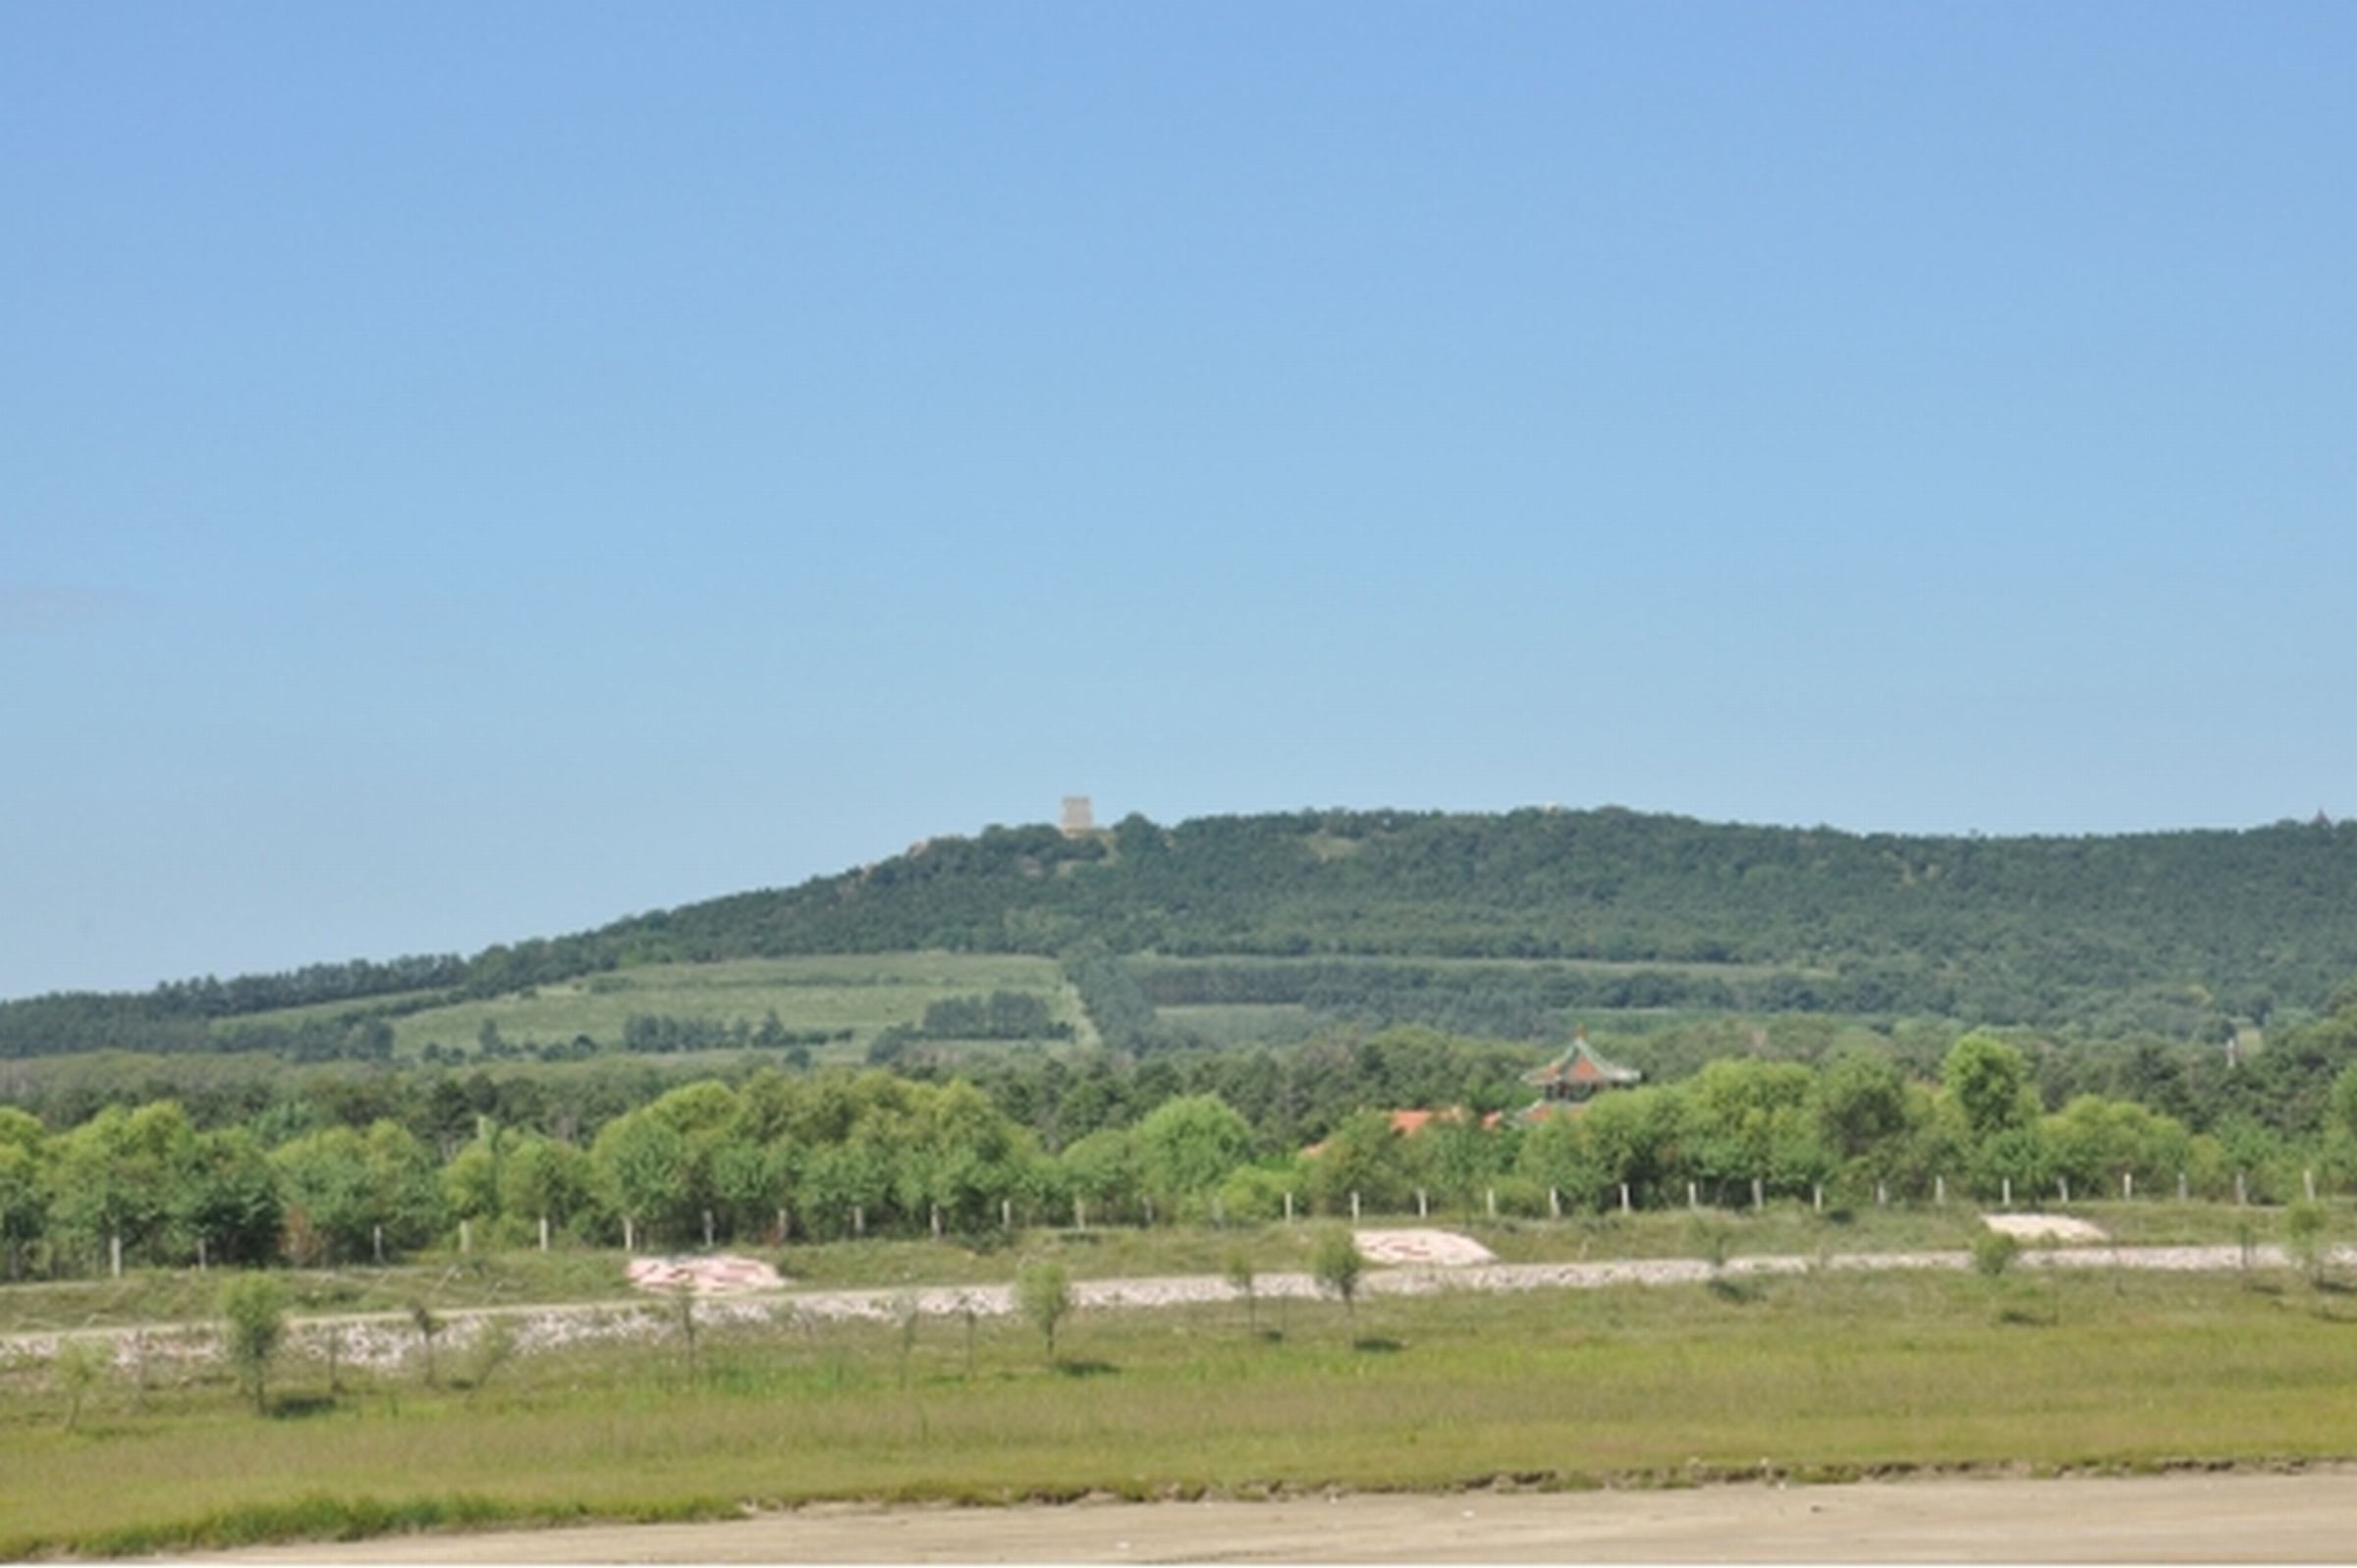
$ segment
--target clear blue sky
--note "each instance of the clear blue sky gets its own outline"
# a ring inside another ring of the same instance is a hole
[[[478,946],[874,860],[925,836],[1050,817],[1065,791],[1160,818],[1318,805],[1495,808],[1551,801],[1866,829],[2080,832],[2255,823],[2357,807],[2349,632],[2357,534],[2357,6],[1821,5],[76,5],[25,2],[0,21],[0,995]]]

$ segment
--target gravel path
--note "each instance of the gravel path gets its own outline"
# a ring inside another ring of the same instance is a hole
[[[1006,1317],[1014,1311],[1011,1285],[770,1292],[695,1300],[697,1322],[707,1326],[859,1321],[890,1322],[908,1304],[925,1317]],[[1369,1296],[1696,1284],[1713,1277],[1712,1266],[1696,1258],[1384,1269],[1365,1273],[1360,1290]],[[601,1342],[656,1339],[670,1332],[677,1309],[669,1302],[644,1298],[451,1310],[437,1343],[438,1354],[464,1349],[496,1321],[509,1323],[519,1354]],[[39,1363],[53,1358],[60,1343],[78,1340],[113,1345],[118,1363],[127,1367],[142,1354],[153,1364],[213,1359],[219,1352],[213,1325],[182,1323],[0,1336],[0,1358]],[[357,1369],[403,1365],[416,1353],[416,1335],[406,1313],[376,1313],[304,1319],[290,1325],[289,1348],[298,1355],[324,1357],[332,1340],[339,1360]],[[2028,1269],[2222,1271],[2243,1267],[2244,1253],[2236,1246],[2207,1247],[2078,1247],[2025,1252],[2019,1262]],[[1184,1275],[1082,1280],[1071,1285],[1078,1311],[1111,1311],[1233,1302],[1236,1294],[1220,1275]],[[1961,1250],[1734,1258],[1723,1268],[1727,1276],[1801,1274],[1815,1271],[1966,1270],[1971,1256]],[[1262,1297],[1315,1298],[1319,1288],[1304,1272],[1260,1274],[1254,1286]],[[2254,1268],[2282,1269],[2289,1262],[2280,1247],[2258,1246],[2248,1256]],[[2339,1266],[2357,1265],[2357,1248],[2341,1247],[2330,1255]]]
[[[598,1526],[490,1535],[404,1536],[351,1543],[314,1542],[232,1553],[230,1561],[345,1563],[1334,1562],[2347,1562],[2357,1511],[2357,1473],[2330,1468],[2300,1474],[2194,1473],[2142,1479],[1943,1479],[1812,1487],[1730,1486],[1693,1489],[1576,1493],[1351,1494],[1258,1502],[1119,1503],[970,1509],[825,1505],[712,1524]]]

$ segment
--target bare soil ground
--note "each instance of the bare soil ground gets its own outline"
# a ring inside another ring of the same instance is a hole
[[[1942,1479],[1785,1488],[1770,1486],[1592,1493],[1368,1494],[1263,1501],[913,1509],[832,1504],[716,1524],[594,1527],[491,1535],[400,1537],[355,1543],[312,1543],[230,1554],[211,1561],[357,1563],[991,1562],[2347,1562],[2357,1555],[2357,1469],[2327,1469],[2296,1474],[2198,1473],[2135,1479]]]

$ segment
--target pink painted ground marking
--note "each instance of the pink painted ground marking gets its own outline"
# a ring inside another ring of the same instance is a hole
[[[626,1272],[635,1288],[651,1292],[671,1292],[685,1287],[699,1295],[730,1295],[779,1290],[785,1282],[773,1267],[757,1260],[728,1255],[705,1257],[631,1259]]]

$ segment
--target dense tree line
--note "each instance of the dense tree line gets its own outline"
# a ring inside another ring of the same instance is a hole
[[[380,1000],[389,1007],[490,996],[643,961],[926,948],[1061,953],[1108,1041],[1153,1043],[1159,1027],[1134,976],[1099,959],[1121,954],[1593,959],[1640,966],[1635,972],[1531,982],[1539,991],[1434,985],[1432,975],[1320,969],[1303,996],[1339,1015],[1524,1034],[1533,1012],[1569,1005],[1671,1005],[1911,1015],[2215,1038],[2231,1022],[2317,1011],[2357,956],[2357,825],[2288,824],[2249,831],[2023,838],[1894,836],[1709,824],[1609,809],[1471,815],[1336,812],[1199,819],[1167,829],[1132,815],[1105,834],[1069,838],[1043,826],[941,839],[859,871],[633,917],[593,932],[451,955],[310,967],[281,975],[178,983],[137,996],[57,996],[0,1004],[0,1058],[86,1050],[195,1051],[219,1047],[218,1021],[285,1006]],[[1233,967],[1220,983],[1279,985],[1279,971]],[[1715,974],[1671,965],[1743,965]]]
[[[1046,999],[1036,994],[1000,989],[985,996],[961,996],[943,999],[927,1004],[918,1031],[924,1038],[940,1040],[1049,1040],[1069,1038],[1070,1027],[1055,1019]]]
[[[468,1236],[487,1246],[554,1234],[604,1244],[681,1245],[927,1230],[990,1233],[1005,1224],[1167,1217],[1264,1218],[1286,1212],[1498,1207],[1516,1214],[1794,1198],[1843,1205],[1926,1199],[1944,1190],[1979,1202],[2142,1191],[2290,1200],[2314,1173],[2335,1191],[2357,1187],[2357,1061],[2346,1057],[2319,1098],[2316,1127],[2295,1139],[2239,1119],[2203,1133],[2149,1106],[2085,1094],[2048,1111],[2022,1051],[1977,1032],[1955,1041],[1929,1082],[1883,1054],[1844,1050],[1819,1064],[1727,1057],[1680,1082],[1603,1094],[1576,1115],[1487,1119],[1452,1092],[1427,1098],[1440,1114],[1414,1137],[1398,1134],[1380,1104],[1351,1108],[1312,1150],[1275,1147],[1220,1093],[1171,1093],[1132,1117],[1110,1118],[1056,1149],[977,1085],[838,1071],[682,1083],[572,1139],[483,1115],[444,1151],[390,1117],[356,1126],[261,1115],[243,1125],[204,1130],[175,1102],[112,1108],[56,1133],[23,1110],[0,1109],[0,1244],[9,1273],[93,1271],[119,1252],[129,1264],[357,1262]],[[1432,1042],[1398,1039],[1391,1051],[1425,1056]]]
[[[1835,1022],[1765,1041],[1770,1054],[1715,1057],[1687,1076],[1602,1096],[1579,1117],[1486,1126],[1484,1113],[1520,1108],[1532,1048],[1403,1028],[1296,1049],[994,1061],[964,1081],[836,1071],[683,1081],[648,1067],[607,1062],[562,1078],[388,1074],[319,1078],[292,1097],[265,1080],[247,1102],[109,1104],[70,1122],[0,1108],[0,1240],[12,1270],[92,1271],[120,1244],[129,1262],[354,1260],[449,1241],[462,1219],[488,1244],[551,1230],[610,1242],[625,1227],[658,1245],[725,1236],[826,1235],[932,1227],[985,1229],[1009,1217],[1261,1216],[1298,1208],[1405,1208],[1417,1192],[1444,1209],[1495,1193],[1507,1213],[1555,1206],[1675,1205],[1691,1190],[1720,1203],[1825,1193],[1836,1204],[1927,1198],[1943,1184],[1961,1198],[2114,1192],[2126,1176],[2142,1191],[2296,1197],[2311,1171],[2335,1191],[2357,1189],[2357,992],[2325,1019],[2287,1032],[2254,1059],[2196,1081],[2169,1054],[2139,1049],[2115,1063],[2114,1093],[2041,1081],[2039,1053],[1988,1034],[1884,1037]],[[1445,1113],[1417,1138],[1398,1138],[1385,1112],[1416,1106]],[[2192,1096],[2191,1115],[2115,1092],[2138,1083]]]
[[[587,1137],[607,1120],[698,1074],[739,1082],[762,1066],[806,1066],[801,1047],[700,1054],[689,1062],[668,1054],[559,1053],[502,1044],[497,1054],[414,1066],[341,1062],[283,1068],[256,1057],[86,1055],[0,1068],[0,1100],[26,1107],[52,1127],[72,1126],[105,1108],[172,1098],[204,1129],[267,1118],[280,1127],[397,1121],[439,1150],[456,1147],[479,1115],[567,1138]],[[1105,1126],[1126,1124],[1173,1095],[1217,1094],[1248,1117],[1258,1146],[1275,1150],[1316,1141],[1353,1108],[1461,1103],[1486,1111],[1521,1105],[1520,1074],[1548,1054],[1539,1045],[1453,1037],[1419,1025],[1376,1030],[1343,1024],[1298,1044],[1217,1048],[1174,1044],[1147,1052],[973,1050],[913,1040],[893,1064],[904,1075],[933,1082],[965,1075],[1052,1150]],[[2220,1048],[2151,1038],[2113,1042],[2033,1030],[2006,1030],[2049,1109],[2086,1093],[2149,1104],[2201,1132],[2239,1120],[2298,1138],[2315,1131],[2330,1081],[2357,1054],[2357,990],[2327,1018],[2271,1032],[2266,1046],[2235,1064]],[[1926,1019],[1880,1027],[1826,1015],[1632,1019],[1612,1033],[1608,1050],[1658,1083],[1690,1077],[1714,1060],[1733,1056],[1815,1065],[1843,1053],[1885,1055],[1913,1077],[1934,1078],[1960,1029]],[[767,1021],[746,1034],[756,1044],[769,1035]]]

